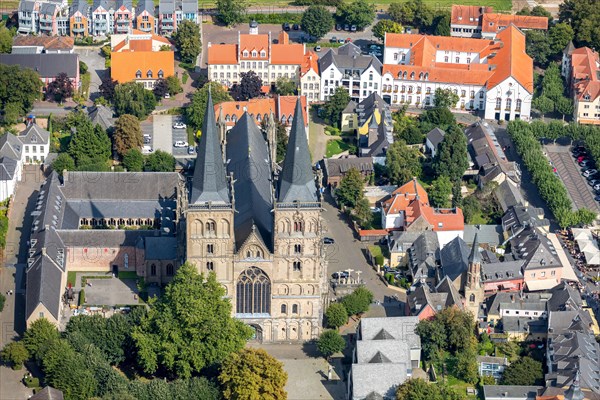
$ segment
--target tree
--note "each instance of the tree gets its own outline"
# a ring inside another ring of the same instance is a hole
[[[75,162],[71,156],[67,153],[59,153],[55,160],[53,161],[52,166],[53,170],[57,172],[58,174],[62,176],[64,170],[71,171],[75,171]]]
[[[419,149],[408,147],[404,141],[400,140],[394,142],[388,149],[386,160],[386,166],[388,171],[388,175],[392,184],[400,185],[406,183],[414,177],[420,176],[421,170],[421,165],[420,160],[421,156],[418,150]]]
[[[573,28],[569,24],[562,22],[550,26],[548,33],[548,36],[550,51],[553,59],[558,59],[569,42],[573,40],[574,34]]]
[[[542,94],[550,99],[554,102],[563,97],[564,88],[564,84],[561,75],[560,69],[556,63],[552,63],[547,68],[542,79]]]
[[[275,118],[274,120],[276,127],[276,142],[277,140],[276,149],[276,162],[279,163],[283,161],[287,150],[288,140],[288,136],[286,128],[283,124],[279,119]],[[263,118],[261,122],[261,127],[262,131],[266,133],[268,120]]]
[[[546,33],[535,30],[530,30],[526,32],[526,51],[529,56],[532,57],[536,65],[543,67],[547,66],[551,51],[550,44]]]
[[[550,12],[545,9],[544,7],[540,6],[534,6],[532,10],[527,6],[526,6],[516,13],[516,15],[534,16],[543,17],[547,17],[549,21],[550,22],[551,22],[553,18]]]
[[[375,5],[364,0],[355,0],[351,3],[343,3],[337,7],[336,16],[341,20],[350,25],[355,25],[358,30],[362,30],[373,22],[375,18]]]
[[[88,67],[86,63],[82,61],[79,61],[79,71],[80,75],[86,74],[88,71]]]
[[[203,124],[209,90],[211,91],[214,106],[224,102],[233,100],[223,86],[218,84],[213,85],[208,84],[197,90],[194,94],[190,105],[186,109],[187,122],[197,130],[199,130]]]
[[[333,330],[324,330],[321,334],[317,342],[317,350],[326,358],[327,358],[336,353],[343,351],[346,346],[346,341],[337,331]]]
[[[434,96],[434,106],[444,108],[454,108],[459,100],[459,96],[450,89],[446,89],[436,88]]]
[[[48,84],[46,92],[47,97],[54,99],[56,102],[61,103],[66,99],[72,97],[74,92],[74,88],[72,83],[70,79],[66,73],[60,73],[52,82]]]
[[[13,125],[19,122],[19,118],[22,113],[22,107],[17,103],[7,103],[4,108],[4,113],[3,122],[8,125]]]
[[[360,172],[355,168],[351,168],[342,179],[338,188],[336,189],[335,194],[339,204],[348,207],[353,208],[358,200],[363,197],[364,181]]]
[[[402,33],[403,29],[402,25],[398,23],[391,20],[384,20],[386,19],[378,21],[373,27],[372,30],[374,36],[378,39],[383,42],[385,37],[385,33]]]
[[[115,95],[115,90],[118,84],[118,82],[113,79],[109,76],[106,76],[102,81],[101,85],[99,86],[99,90],[102,97],[109,102],[113,102]]]
[[[362,227],[366,229],[370,229],[372,224],[373,215],[371,211],[369,201],[363,195],[358,200],[352,212],[358,223]]]
[[[131,149],[139,149],[143,144],[143,139],[140,122],[134,115],[124,114],[119,117],[115,123],[115,130],[113,135],[114,145],[114,149],[121,158]]]
[[[433,24],[433,34],[437,36],[449,36],[452,34],[450,33],[451,17],[448,12],[443,12],[434,17]]]
[[[16,370],[20,370],[22,367],[24,362],[29,359],[29,352],[22,341],[12,342],[7,343],[0,353],[0,358],[5,362],[12,364],[12,369]]]
[[[428,109],[419,116],[419,124],[422,132],[427,133],[433,129],[433,128],[438,127],[443,130],[448,130],[452,126],[456,125],[456,120],[454,116],[451,111],[447,108],[443,107],[437,107]]]
[[[13,34],[9,28],[8,30],[4,24],[0,24],[0,53],[9,54],[12,50]]]
[[[452,182],[448,176],[442,175],[432,182],[432,186],[429,191],[429,198],[433,206],[443,208],[449,208],[451,204],[450,197],[452,193]]]
[[[146,158],[145,167],[145,171],[152,172],[173,172],[175,169],[176,161],[174,157],[170,154],[160,150],[155,151]]]
[[[250,348],[243,349],[228,356],[222,365],[219,380],[223,387],[223,395],[225,399],[240,400],[244,399],[251,400],[251,399],[284,400],[288,397],[285,388],[288,377],[287,373],[284,371],[282,363],[270,355],[264,349],[255,349]]]
[[[346,296],[342,299],[342,303],[347,311],[349,315],[357,315],[368,311],[369,307],[373,300],[373,294],[369,290],[362,286],[354,290],[355,291],[350,294]]]
[[[543,378],[543,369],[541,363],[529,357],[523,357],[512,363],[504,370],[501,381],[501,385],[537,385]]]
[[[156,108],[156,99],[154,95],[151,91],[145,89],[142,84],[134,82],[129,82],[122,84],[118,84],[115,89],[113,102],[115,111],[118,117],[124,114],[130,114],[136,116],[138,119],[143,120]]]
[[[156,81],[153,90],[152,88],[153,93],[157,100],[158,101],[159,101],[165,97],[165,95],[169,93],[169,88],[167,83],[165,79],[160,78]]]
[[[297,86],[295,82],[291,79],[286,77],[280,77],[276,79],[275,87],[275,91],[277,94],[286,96],[289,95],[294,95],[296,92]]]
[[[142,318],[140,325],[134,328],[132,335],[137,348],[140,367],[147,373],[154,373],[160,367],[179,377],[189,378],[194,372],[198,372],[207,366],[224,361],[233,352],[240,350],[252,335],[252,331],[247,325],[231,316],[231,304],[225,296],[225,289],[217,282],[215,273],[211,273],[206,277],[198,273],[194,264],[185,263],[177,271],[172,281],[166,286],[164,294],[152,303],[147,315]]]
[[[173,39],[176,47],[179,52],[182,61],[186,63],[196,63],[196,60],[202,49],[199,25],[190,20],[184,19],[183,21],[177,24],[177,31],[173,34]]]
[[[447,131],[443,141],[439,146],[438,151],[433,161],[433,168],[437,176],[447,176],[451,182],[455,182],[461,179],[469,165],[468,161],[467,146],[467,142],[466,137],[462,130],[456,125],[452,125]]]
[[[325,104],[323,107],[323,118],[327,120],[330,125],[338,127],[341,120],[341,116],[342,112],[346,107],[351,100],[349,95],[346,89],[342,87],[337,87],[334,93]]]
[[[477,346],[477,341],[474,336],[471,339],[471,345],[457,354],[455,358],[455,362],[454,373],[456,377],[466,382],[473,384],[477,383],[478,379],[478,370],[476,346]]]
[[[559,5],[559,22],[568,24],[572,27],[575,34],[574,39],[576,47],[587,46],[596,49],[600,48],[600,26],[597,22],[600,18],[600,10],[595,0],[566,0]]]
[[[74,159],[75,164],[78,168],[95,164],[105,164],[112,154],[111,147],[112,147],[110,139],[104,130],[98,124],[94,127],[91,121],[83,112],[75,112],[69,117],[73,120],[69,123],[75,130],[70,139],[68,150],[69,155]]]
[[[565,116],[569,115],[569,116],[573,114],[574,109],[573,100],[569,98],[565,97],[562,97],[558,99],[558,100],[555,104],[556,111],[563,115],[562,119],[564,122]]]
[[[542,117],[542,120],[544,120],[544,115],[554,110],[554,103],[551,99],[543,95],[534,99],[533,98],[532,104],[533,108],[537,109],[540,113]]]
[[[432,319],[420,321],[416,328],[416,332],[421,338],[424,356],[426,360],[440,360],[440,356],[443,352],[447,352],[455,356],[464,351],[471,348],[474,336],[474,324],[472,314],[452,307],[448,307],[436,313]]]
[[[464,395],[457,392],[452,388],[443,383],[430,384],[420,378],[415,379],[409,379],[399,386],[396,391],[396,400],[463,400],[467,398]]]
[[[400,3],[400,2],[391,3],[388,9],[388,13],[393,21],[400,23],[405,26],[410,26],[418,28],[421,30],[426,30],[430,28],[432,24],[434,16],[434,11],[421,0],[409,0],[409,1]]]
[[[331,328],[337,329],[341,326],[346,324],[348,321],[348,313],[345,307],[342,303],[337,303],[337,302],[329,305],[325,314],[327,325]]]
[[[19,66],[12,66],[0,64],[0,110],[4,110],[8,104],[13,104],[14,109],[19,105],[19,115],[22,115],[31,110],[34,102],[40,98],[42,83],[38,74],[33,70],[26,68],[21,69]]]
[[[253,98],[260,96],[262,92],[262,79],[252,70],[240,73],[240,84],[235,83],[231,89],[231,94],[233,98],[237,101],[246,101]]]
[[[168,90],[167,92],[171,95],[175,95],[180,93],[183,91],[180,80],[175,76],[173,75],[168,77],[167,76],[166,81]]]
[[[332,15],[323,5],[312,5],[303,13],[301,21],[302,29],[304,32],[318,40],[327,34],[334,26],[334,20]]]
[[[53,342],[59,340],[59,333],[56,327],[45,318],[39,318],[33,322],[25,332],[23,342],[30,355],[38,361],[42,359],[49,345]]]
[[[124,166],[128,171],[133,172],[141,172],[144,167],[144,158],[142,154],[139,149],[133,148],[124,154],[122,162]]]
[[[247,7],[244,0],[217,0],[216,4],[217,12],[217,17],[220,22],[227,26],[231,26],[242,22]]]

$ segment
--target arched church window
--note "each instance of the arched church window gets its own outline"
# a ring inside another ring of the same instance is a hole
[[[269,278],[264,271],[256,267],[250,267],[241,273],[237,281],[236,292],[236,312],[247,314],[270,314],[271,292],[271,283]]]

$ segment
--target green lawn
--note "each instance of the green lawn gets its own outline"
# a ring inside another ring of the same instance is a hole
[[[67,280],[69,285],[70,282],[71,286],[75,286],[76,280],[76,276],[77,272],[73,271],[69,271],[68,273]]]
[[[327,157],[328,158],[341,153],[349,149],[350,147],[351,146],[342,140],[338,139],[336,140],[330,140],[327,144],[325,157]]]

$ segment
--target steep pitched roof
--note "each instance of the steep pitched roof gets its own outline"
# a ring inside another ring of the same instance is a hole
[[[470,256],[469,257],[469,262],[472,263],[481,263],[481,255],[479,245],[478,235],[476,232],[473,242]]]
[[[496,66],[494,73],[487,83],[488,90],[492,89],[510,77],[512,77],[530,93],[533,93],[533,59],[526,53],[525,48],[526,43],[524,34],[515,25],[511,24],[498,33],[497,37],[504,45],[497,52],[495,57],[491,58],[490,63]]]
[[[304,45],[300,44],[273,44],[271,47],[271,55],[270,64],[294,65],[301,65],[304,60]]]
[[[28,126],[25,130],[19,133],[19,140],[25,144],[45,144],[49,143],[50,132],[38,126],[37,124],[33,123]]]
[[[146,79],[146,73],[150,70],[154,79],[158,79],[158,72],[162,69],[164,78],[174,75],[174,51],[147,51],[147,49],[143,51],[111,52],[111,77],[121,83],[131,81],[136,79],[136,73],[139,69],[142,74],[142,78]]]
[[[441,264],[444,277],[448,277],[453,281],[457,279],[461,275],[467,271],[469,259],[469,249],[465,242],[460,237],[456,237],[444,246],[440,253],[441,257]]]
[[[190,202],[191,204],[214,203],[221,203],[228,204],[230,203],[225,169],[220,141],[216,125],[214,110],[211,92],[209,91],[205,115],[202,128],[202,134],[200,138],[193,178]]]
[[[99,124],[102,128],[106,130],[113,127],[115,119],[113,116],[113,111],[109,107],[102,105],[96,105],[88,108],[88,116],[94,124]]]
[[[296,103],[296,107],[286,153],[283,165],[280,179],[278,199],[279,202],[317,202],[317,191],[313,174],[305,128],[301,102],[299,97]]]
[[[441,129],[437,127],[433,129],[426,135],[427,140],[436,148],[443,140],[446,133]]]
[[[208,65],[233,64],[238,64],[237,55],[237,49],[238,45],[234,44],[211,44],[208,48]]]

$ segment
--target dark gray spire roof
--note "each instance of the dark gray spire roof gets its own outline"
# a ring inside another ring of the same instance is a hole
[[[199,204],[211,202],[230,204],[225,168],[222,157],[222,151],[216,125],[212,96],[209,90],[205,115],[202,128],[202,134],[199,143],[192,184],[190,204]]]
[[[278,202],[317,202],[317,189],[315,184],[305,127],[300,99],[298,98],[295,111],[280,180]]]
[[[584,395],[581,390],[580,385],[580,373],[579,369],[578,369],[574,378],[573,382],[566,392],[565,393],[565,400],[584,400]]]
[[[474,237],[471,253],[469,258],[469,262],[472,263],[481,263],[481,255],[479,249],[479,245],[478,234],[476,233]]]

